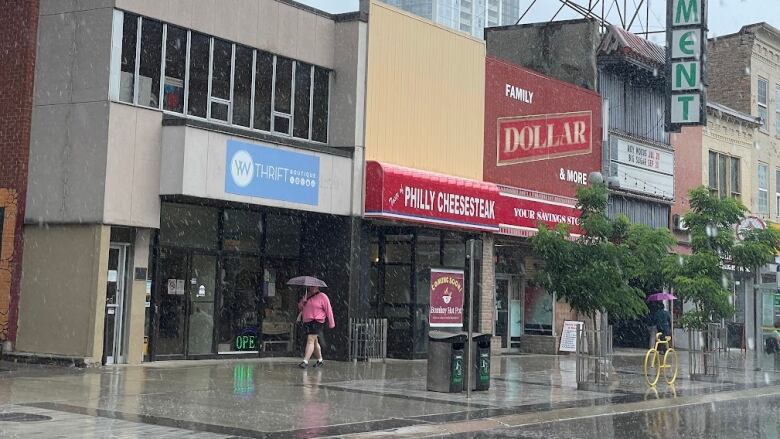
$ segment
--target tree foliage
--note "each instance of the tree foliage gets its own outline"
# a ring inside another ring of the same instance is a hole
[[[692,255],[681,255],[666,262],[664,270],[665,276],[669,278],[678,299],[694,304],[694,309],[686,312],[680,322],[683,327],[694,329],[705,329],[708,323],[733,316],[734,310],[729,301],[731,282],[724,272],[723,265],[727,263],[734,265],[738,271],[753,270],[773,260],[775,250],[780,244],[780,235],[773,229],[747,231],[739,243],[736,238],[736,228],[748,209],[737,200],[732,198],[721,199],[710,194],[704,186],[690,191],[689,198],[691,210],[683,217],[689,231],[692,250]]]
[[[578,206],[581,212],[580,221],[582,235],[573,240],[566,226],[561,226],[552,230],[540,225],[538,234],[531,239],[534,250],[543,262],[539,275],[540,283],[570,305],[573,310],[591,317],[596,311],[605,312],[617,318],[633,318],[647,313],[647,307],[645,302],[646,292],[657,292],[664,283],[664,275],[661,262],[668,254],[674,239],[668,229],[655,230],[643,225],[631,224],[624,215],[611,220],[607,215],[608,190],[604,183],[579,188],[577,192]]]

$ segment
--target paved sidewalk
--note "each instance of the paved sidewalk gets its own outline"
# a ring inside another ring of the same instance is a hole
[[[417,437],[439,423],[462,424],[463,430],[498,428],[507,415],[535,421],[566,410],[599,412],[616,406],[668,398],[698,397],[743,391],[780,385],[780,373],[724,369],[716,382],[690,381],[683,363],[680,379],[673,389],[661,384],[656,391],[648,390],[641,372],[642,357],[635,352],[621,352],[614,361],[613,385],[599,391],[576,391],[574,356],[504,356],[495,361],[490,391],[473,393],[470,400],[463,394],[444,394],[425,391],[426,361],[389,361],[385,363],[355,363],[327,362],[325,368],[301,370],[296,367],[297,359],[186,361],[154,363],[141,366],[117,366],[92,369],[70,369],[0,363],[0,377],[0,437],[82,437],[86,430],[89,437],[135,438],[140,437],[321,437],[371,433],[375,435],[409,433]],[[18,421],[25,415],[43,415],[45,419]],[[3,420],[6,413],[15,413],[16,421]]]

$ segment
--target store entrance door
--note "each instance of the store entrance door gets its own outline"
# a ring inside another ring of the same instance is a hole
[[[124,363],[124,316],[126,292],[125,271],[128,246],[120,244],[111,244],[109,249],[104,330],[103,364],[111,364]]]
[[[515,276],[500,274],[496,274],[496,281],[495,304],[496,313],[494,335],[502,337],[501,346],[503,350],[508,350],[519,345],[519,338],[522,334],[523,324],[523,301],[521,295],[520,280]]]
[[[155,305],[155,312],[153,346],[153,360],[196,358],[214,355],[214,304],[217,273],[217,255],[184,250],[164,249],[160,249]]]

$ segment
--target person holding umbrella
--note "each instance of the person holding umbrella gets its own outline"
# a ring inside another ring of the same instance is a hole
[[[324,282],[314,277],[308,276],[299,276],[288,281],[288,285],[298,285],[305,286],[307,291],[305,295],[299,302],[298,306],[300,313],[300,319],[303,323],[304,330],[307,335],[307,342],[303,360],[298,366],[304,369],[308,367],[309,360],[313,353],[316,357],[317,361],[313,367],[323,367],[323,362],[322,351],[318,339],[326,322],[331,330],[335,327],[335,322],[329,298],[320,289],[328,286]]]
[[[656,325],[656,331],[662,333],[663,340],[666,337],[671,335],[671,317],[669,313],[665,308],[663,301],[666,300],[673,300],[677,298],[669,293],[655,293],[657,294],[652,294],[647,297],[648,302],[654,303],[655,310],[651,317],[651,321]],[[666,349],[666,345],[662,345],[659,350],[659,353],[664,353]]]

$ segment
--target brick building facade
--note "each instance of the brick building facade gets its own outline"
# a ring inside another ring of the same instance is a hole
[[[4,3],[4,10],[0,17],[0,76],[3,80],[0,86],[0,342],[13,342],[16,337],[16,321],[20,287],[22,252],[22,229],[24,214],[27,181],[36,51],[36,41],[39,6],[38,0],[10,0]]]

